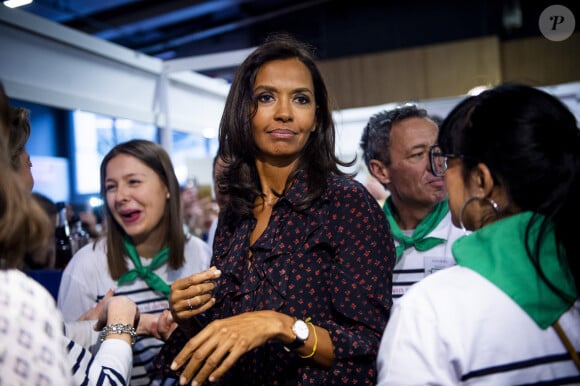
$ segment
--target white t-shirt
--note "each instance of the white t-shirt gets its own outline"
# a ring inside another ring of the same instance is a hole
[[[405,250],[402,256],[398,259],[393,272],[393,283],[392,296],[395,301],[402,296],[414,284],[432,273],[442,269],[447,268],[456,264],[451,252],[451,246],[455,240],[465,235],[461,229],[454,226],[451,221],[451,213],[449,212],[440,222],[437,226],[427,237],[431,237],[444,238],[446,242],[438,245],[427,251],[421,252],[412,247]],[[400,245],[395,239],[395,246]],[[410,235],[414,231],[409,231]]]
[[[377,360],[378,374],[378,385],[512,385],[551,381],[555,384],[562,384],[568,376],[574,384],[580,384],[579,373],[553,328],[542,330],[513,300],[482,276],[467,268],[455,266],[429,276],[415,285],[396,303],[382,339]],[[560,323],[576,350],[580,349],[580,304],[578,300],[573,307],[560,318]]]

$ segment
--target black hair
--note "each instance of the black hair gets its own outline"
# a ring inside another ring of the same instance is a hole
[[[218,154],[227,166],[226,170],[218,180],[219,185],[229,198],[225,210],[232,214],[234,219],[252,215],[255,199],[262,195],[261,187],[255,163],[255,158],[258,151],[254,141],[251,120],[257,109],[257,100],[253,90],[255,80],[258,72],[263,65],[274,60],[296,59],[303,63],[308,69],[312,78],[316,107],[316,130],[312,132],[302,152],[296,170],[288,177],[287,186],[301,169],[306,171],[308,188],[303,201],[296,204],[296,210],[304,210],[325,191],[327,174],[345,175],[338,166],[351,166],[354,162],[341,162],[335,154],[335,130],[328,92],[321,73],[315,63],[313,47],[301,42],[286,34],[277,34],[271,36],[247,57],[237,70],[226,102],[219,129],[219,147]],[[273,192],[279,196],[284,192]]]
[[[528,250],[528,255],[542,278],[555,292],[564,297],[546,278],[541,269],[540,242],[553,223],[556,240],[563,247],[565,254],[559,249],[558,259],[566,259],[575,280],[576,288],[580,290],[580,245],[577,241],[577,222],[580,215],[580,135],[575,117],[560,100],[544,91],[520,84],[505,84],[483,92],[477,96],[468,97],[457,105],[443,122],[439,132],[438,143],[444,153],[460,154],[464,156],[462,164],[464,179],[480,161],[488,167],[496,184],[504,188],[511,203],[521,211],[530,211],[543,216],[533,216],[526,232],[526,246],[529,246],[530,232],[533,224],[540,222],[540,233],[535,246]]]

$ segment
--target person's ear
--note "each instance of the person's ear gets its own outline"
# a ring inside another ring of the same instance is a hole
[[[384,163],[380,161],[375,159],[371,159],[369,163],[369,171],[381,184],[386,185],[390,183],[390,176],[388,168],[384,164]]]
[[[476,167],[471,171],[470,176],[470,189],[476,196],[484,198],[491,196],[495,186],[496,185],[490,170],[485,163],[478,163]]]

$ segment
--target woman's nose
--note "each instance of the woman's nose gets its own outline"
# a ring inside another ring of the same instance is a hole
[[[291,120],[292,118],[292,110],[290,101],[287,101],[282,99],[278,102],[276,112],[275,119],[277,119],[285,122]]]
[[[120,202],[124,201],[128,199],[129,193],[128,189],[122,186],[118,186],[116,190],[115,196],[115,200],[118,202]]]

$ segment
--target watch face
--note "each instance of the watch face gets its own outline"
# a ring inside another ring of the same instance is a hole
[[[297,339],[304,341],[308,339],[309,333],[309,329],[307,323],[302,320],[296,320],[293,326],[293,330],[296,335]]]

